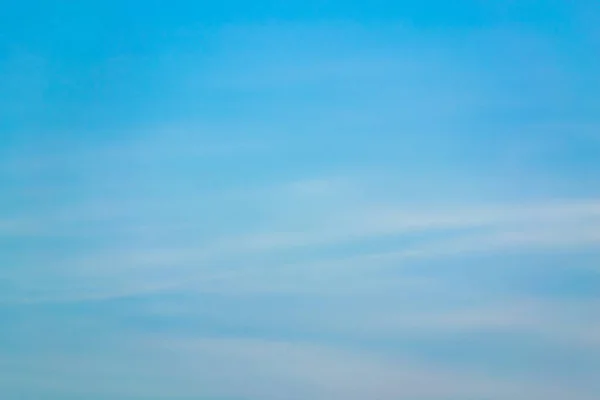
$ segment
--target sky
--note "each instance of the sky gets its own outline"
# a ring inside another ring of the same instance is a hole
[[[600,398],[600,140],[600,3],[596,0],[260,0],[250,1],[132,0],[28,1],[3,3],[0,15],[0,398],[10,400],[592,400]]]

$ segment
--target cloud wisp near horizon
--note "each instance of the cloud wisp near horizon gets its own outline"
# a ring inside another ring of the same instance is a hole
[[[414,400],[593,400],[600,396],[600,81],[599,8],[595,1],[376,1],[198,2],[127,2],[22,2],[0,14],[0,398],[10,400],[160,400],[340,400],[345,399]]]

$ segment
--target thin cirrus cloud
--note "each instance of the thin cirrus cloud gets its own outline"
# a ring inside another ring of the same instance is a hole
[[[409,264],[419,260],[447,258],[459,259],[467,255],[506,252],[544,252],[597,250],[600,239],[600,203],[594,200],[552,202],[537,204],[462,207],[455,210],[432,207],[380,206],[375,200],[367,203],[362,199],[353,200],[345,193],[359,193],[358,188],[348,189],[347,182],[340,191],[322,181],[310,183],[295,183],[270,191],[270,198],[280,203],[278,212],[270,219],[264,216],[262,221],[266,228],[241,235],[212,240],[194,232],[194,227],[202,221],[201,214],[189,220],[164,225],[162,220],[155,221],[147,214],[135,219],[133,223],[147,222],[141,233],[134,231],[129,243],[114,242],[102,245],[99,251],[88,250],[75,257],[47,257],[43,263],[61,274],[73,273],[85,282],[86,291],[94,288],[94,276],[104,278],[109,286],[113,280],[147,293],[147,287],[170,287],[196,281],[204,287],[215,281],[220,285],[231,280],[234,288],[239,288],[247,280],[261,279],[265,291],[276,290],[282,279],[296,280],[298,270],[307,276],[332,276],[356,268],[367,278],[377,271],[369,272],[369,266],[380,263]],[[67,223],[50,219],[58,239],[67,240],[74,235],[97,235],[101,238],[127,229],[129,222],[123,224],[119,216],[100,228],[75,223],[67,217]],[[317,205],[319,198],[325,198],[321,207],[330,213],[324,218],[321,212],[305,211],[288,207],[308,200]],[[152,239],[155,234],[160,238],[171,238],[158,244]],[[17,235],[16,231],[7,224],[8,234]],[[82,220],[97,221],[94,216]],[[287,201],[289,206],[281,205],[281,201]],[[159,285],[156,279],[165,279]],[[309,286],[305,290],[315,290]]]

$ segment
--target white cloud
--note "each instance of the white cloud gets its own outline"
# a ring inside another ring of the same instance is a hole
[[[211,240],[209,235],[199,235],[194,227],[204,222],[201,214],[188,221],[178,220],[166,225],[164,217],[154,221],[152,215],[143,212],[125,225],[121,224],[122,217],[101,217],[80,212],[58,218],[38,221],[32,219],[19,222],[16,227],[10,220],[5,225],[4,234],[18,234],[23,227],[33,225],[57,228],[57,233],[68,241],[69,235],[93,235],[99,233],[89,219],[101,221],[100,229],[109,228],[103,235],[122,234],[126,229],[141,228],[137,221],[148,222],[148,226],[131,236],[129,241],[108,243],[97,250],[81,251],[58,257],[51,254],[37,262],[47,271],[53,271],[58,276],[69,276],[69,288],[40,287],[30,290],[35,283],[15,268],[9,275],[28,293],[37,293],[40,298],[48,299],[49,294],[81,288],[65,298],[90,297],[81,291],[97,293],[93,297],[114,294],[148,292],[147,288],[167,286],[195,288],[199,290],[301,291],[312,292],[335,290],[335,281],[346,283],[345,290],[359,290],[362,282],[378,285],[376,266],[391,262],[407,264],[419,259],[450,257],[458,258],[472,253],[493,253],[502,251],[537,252],[574,251],[600,248],[600,201],[595,199],[518,204],[479,205],[452,208],[431,206],[423,207],[384,204],[358,195],[361,191],[344,180],[317,180],[288,184],[272,189],[265,210],[271,203],[278,204],[276,210],[264,215],[263,229]],[[317,211],[294,207],[305,200],[314,203]],[[327,251],[350,244],[343,257]],[[383,238],[386,245],[370,247],[364,243],[374,243]],[[413,238],[416,233],[418,237],[407,244],[400,244],[404,238]],[[60,232],[61,227],[77,228],[70,233]],[[158,242],[153,236],[166,239]],[[53,286],[49,280],[44,286]],[[298,258],[299,250],[305,255]],[[32,272],[31,265],[25,271]],[[61,221],[66,216],[67,223]]]
[[[215,248],[234,251],[265,251],[287,248],[332,245],[342,242],[357,241],[375,237],[402,235],[421,232],[454,231],[459,234],[470,234],[474,242],[478,241],[482,244],[504,246],[524,244],[569,244],[573,245],[595,243],[600,229],[600,200],[500,206],[478,206],[442,210],[434,208],[430,209],[362,206],[346,208],[342,206],[327,220],[313,221],[312,230],[296,231],[285,231],[282,227],[279,231],[252,234],[215,243]],[[576,231],[581,227],[582,231],[578,235]]]

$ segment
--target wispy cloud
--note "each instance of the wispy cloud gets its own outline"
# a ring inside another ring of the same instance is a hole
[[[396,205],[361,196],[361,188],[346,181],[311,180],[287,184],[252,194],[258,208],[262,198],[267,208],[273,205],[271,212],[263,212],[259,229],[248,227],[247,233],[212,240],[195,229],[203,220],[202,213],[169,223],[145,213],[139,214],[131,228],[146,223],[144,230],[127,234],[133,242],[112,241],[102,245],[99,251],[85,251],[75,257],[45,258],[42,264],[62,275],[66,274],[86,291],[116,293],[119,297],[131,290],[131,294],[148,292],[147,288],[184,287],[206,290],[255,290],[329,290],[325,283],[354,271],[366,281],[377,276],[377,265],[410,265],[416,261],[451,257],[456,260],[471,254],[490,254],[509,251],[519,253],[596,250],[600,247],[600,202],[594,199],[534,203],[461,206],[455,208]],[[63,238],[84,234],[99,234],[101,239],[112,232],[122,235],[129,225],[122,222],[129,212],[137,212],[141,204],[103,221],[102,230],[86,223],[97,220],[93,215],[50,217],[49,221],[39,220],[40,225],[52,223]],[[154,235],[167,239],[159,242],[152,239]],[[241,199],[249,198],[241,192]]]

